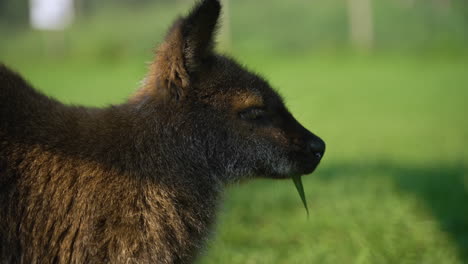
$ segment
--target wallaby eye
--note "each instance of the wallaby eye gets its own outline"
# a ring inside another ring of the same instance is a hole
[[[255,107],[253,108],[249,108],[240,112],[239,114],[242,119],[250,121],[256,121],[258,122],[267,120],[267,114],[266,110],[262,108]]]

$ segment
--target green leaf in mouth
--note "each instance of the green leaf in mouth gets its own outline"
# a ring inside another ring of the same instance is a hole
[[[307,217],[309,217],[309,212],[306,199],[304,190],[302,182],[302,179],[300,175],[296,175],[292,177],[293,181],[298,192],[300,196],[307,213]]]

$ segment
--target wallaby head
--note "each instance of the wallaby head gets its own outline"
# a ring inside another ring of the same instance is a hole
[[[323,156],[325,148],[324,142],[301,125],[288,111],[281,98],[262,77],[250,72],[230,58],[217,54],[214,50],[214,43],[221,6],[217,0],[205,0],[195,7],[188,16],[177,20],[170,29],[164,41],[158,49],[142,88],[131,99],[132,103],[167,109],[164,113],[171,116],[167,119],[180,119],[170,123],[184,124],[180,131],[181,135],[189,137],[201,144],[203,152],[195,155],[206,155],[206,162],[219,170],[219,175],[228,180],[234,180],[249,176],[276,178],[283,178],[311,173],[316,167]]]

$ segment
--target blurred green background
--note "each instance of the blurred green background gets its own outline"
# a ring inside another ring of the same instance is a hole
[[[281,92],[291,110],[302,123],[326,141],[327,151],[321,165],[313,175],[303,177],[311,214],[308,220],[292,181],[256,180],[228,189],[217,230],[198,263],[468,263],[468,106],[468,2],[464,0],[262,0],[226,0],[218,50],[233,56],[253,70],[262,74]],[[44,32],[31,29],[28,20],[28,1],[0,0],[0,61],[20,72],[40,90],[67,103],[101,106],[123,102],[127,96],[136,90],[156,47],[162,40],[166,29],[177,16],[186,13],[194,2],[190,0],[80,0],[76,2],[76,18],[72,26],[61,32]]]

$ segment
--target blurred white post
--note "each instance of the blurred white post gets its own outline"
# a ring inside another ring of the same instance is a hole
[[[65,47],[65,36],[63,31],[73,22],[74,16],[74,0],[30,0],[30,23],[33,28],[44,32],[44,40],[46,52],[54,55],[63,51]]]
[[[350,38],[352,45],[356,48],[361,51],[368,51],[372,49],[374,38],[373,15],[372,9],[371,0],[347,0],[348,4],[348,14],[349,22]]]
[[[39,30],[63,30],[71,24],[73,20],[74,16],[74,5],[73,0],[30,0],[30,19],[32,27]]]
[[[446,12],[450,11],[450,10],[452,6],[451,0],[436,0],[438,1],[434,1],[434,3],[436,6],[437,10],[441,10],[442,12]]]

